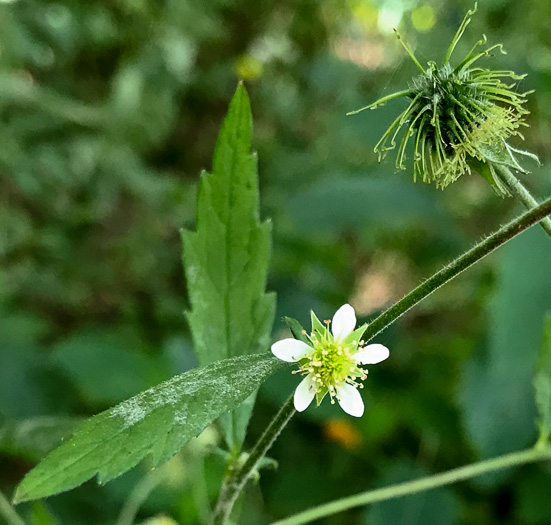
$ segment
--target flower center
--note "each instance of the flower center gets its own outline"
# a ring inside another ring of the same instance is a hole
[[[312,376],[317,394],[325,395],[328,391],[334,403],[333,397],[337,395],[337,389],[345,383],[358,387],[363,387],[355,379],[366,379],[366,372],[359,367],[354,355],[358,352],[359,345],[358,341],[354,341],[345,343],[335,339],[327,327],[322,333],[316,332],[311,334],[310,338],[313,349],[311,353],[305,356],[306,362],[299,367],[300,374]]]

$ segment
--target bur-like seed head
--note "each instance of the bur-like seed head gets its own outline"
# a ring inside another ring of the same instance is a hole
[[[516,155],[524,155],[537,159],[533,154],[512,148],[506,141],[513,135],[522,136],[518,128],[525,126],[524,117],[529,112],[523,107],[529,92],[521,93],[516,92],[516,82],[525,77],[510,71],[485,69],[474,65],[481,59],[490,55],[493,50],[504,52],[500,43],[481,50],[486,41],[485,37],[478,41],[462,61],[454,67],[450,62],[451,55],[476,10],[476,5],[468,12],[449,46],[441,66],[431,61],[423,68],[408,45],[397,36],[421,73],[411,81],[408,89],[384,97],[366,107],[350,114],[355,114],[366,109],[374,109],[393,99],[404,97],[409,101],[409,105],[392,123],[375,147],[380,161],[391,150],[397,149],[396,169],[405,169],[406,151],[408,144],[412,144],[414,181],[419,178],[426,182],[435,182],[437,187],[444,188],[463,174],[475,169],[502,195],[508,193],[495,174],[495,165],[499,164],[521,171],[525,171],[517,162]]]

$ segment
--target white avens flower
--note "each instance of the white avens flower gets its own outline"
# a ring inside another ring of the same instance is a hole
[[[364,345],[360,340],[367,326],[366,324],[355,330],[356,322],[355,312],[352,306],[345,304],[337,310],[331,322],[326,320],[324,326],[312,311],[312,333],[307,338],[309,343],[292,338],[284,339],[273,344],[271,350],[276,357],[287,362],[300,362],[300,369],[292,373],[300,373],[305,376],[295,391],[294,404],[296,411],[303,412],[316,396],[318,406],[328,392],[333,404],[335,397],[343,410],[350,415],[357,417],[363,416],[364,405],[358,389],[364,386],[358,382],[367,378],[367,372],[360,365],[375,364],[389,358],[389,350],[381,344]]]

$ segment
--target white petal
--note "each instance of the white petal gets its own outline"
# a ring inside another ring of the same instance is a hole
[[[389,357],[389,350],[384,345],[378,344],[371,344],[362,348],[353,356],[358,363],[365,365],[372,364],[376,364],[381,362],[385,360]]]
[[[272,353],[279,359],[288,362],[295,362],[301,360],[308,352],[313,351],[311,347],[305,343],[299,340],[291,338],[287,338],[277,342],[272,345],[271,348]]]
[[[356,388],[351,385],[345,383],[337,389],[337,399],[342,409],[348,414],[355,417],[361,417],[364,412],[364,404],[360,394]]]
[[[333,318],[332,323],[332,333],[336,340],[342,340],[353,331],[356,325],[356,318],[354,309],[350,304],[345,304],[338,309]]]
[[[295,391],[294,398],[294,406],[297,411],[300,412],[304,411],[311,403],[315,395],[315,384],[313,380],[313,375],[309,374],[304,378],[298,386]]]

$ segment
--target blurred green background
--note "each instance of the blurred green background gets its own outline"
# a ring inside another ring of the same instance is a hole
[[[193,227],[195,191],[201,167],[209,169],[217,132],[239,78],[245,79],[255,118],[254,148],[259,154],[262,215],[273,219],[274,248],[269,288],[279,294],[274,339],[284,333],[283,314],[307,323],[309,309],[328,319],[343,302],[352,302],[363,322],[520,210],[515,202],[496,197],[480,176],[465,176],[444,191],[412,182],[410,172],[395,173],[391,157],[379,165],[372,148],[404,102],[349,118],[344,114],[405,86],[416,70],[391,31],[397,26],[423,62],[441,60],[471,1],[425,2],[414,0],[203,0],[68,0],[52,1],[0,0],[0,488],[9,496],[26,471],[82,419],[196,364],[185,320],[186,287],[181,266],[180,226]],[[263,470],[260,484],[249,487],[242,503],[241,525],[260,525],[329,499],[436,472],[531,445],[536,438],[531,385],[535,355],[541,342],[544,313],[551,310],[551,241],[534,227],[429,298],[376,339],[391,348],[391,358],[372,370],[363,393],[367,411],[358,421],[328,404],[295,417],[271,451],[280,467]],[[205,447],[221,441],[213,427],[151,478],[146,464],[102,488],[92,483],[38,504],[17,507],[26,520],[35,524],[114,524],[130,498],[148,493],[135,522],[164,514],[183,525],[201,524],[217,492],[224,461]],[[551,465],[533,465],[321,520],[325,525],[551,524]],[[508,53],[484,60],[489,67],[530,73],[518,89],[533,89],[525,146],[539,155],[544,164],[524,179],[538,197],[551,194],[551,117],[551,2],[545,1],[484,0],[456,51],[459,60],[485,32],[490,43],[503,42]],[[251,444],[298,381],[287,372],[262,386],[247,442]]]

